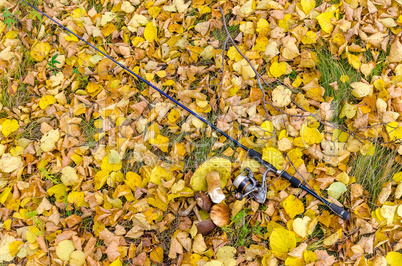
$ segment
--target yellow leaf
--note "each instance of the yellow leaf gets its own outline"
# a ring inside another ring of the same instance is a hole
[[[285,229],[281,227],[277,227],[279,228],[274,228],[270,236],[270,242],[269,244],[272,250],[277,252],[286,253],[290,251],[296,247],[296,238],[294,232]]]
[[[284,159],[282,154],[280,151],[273,147],[267,147],[263,149],[263,154],[262,159],[268,162],[273,165],[273,166],[279,170],[283,168]]]
[[[302,218],[298,218],[293,221],[293,229],[297,235],[298,233],[298,235],[303,238],[307,236],[307,232],[308,226],[311,220],[311,218],[307,216],[306,216]]]
[[[57,141],[59,140],[59,133],[58,129],[54,130],[51,130],[44,135],[42,137],[40,141],[41,143],[40,147],[44,152],[48,152],[54,149]]]
[[[234,46],[231,46],[228,51],[227,54],[227,55],[229,58],[229,59],[234,61],[237,62],[243,59],[242,55],[240,54]],[[239,47],[240,51],[245,52],[240,48]]]
[[[370,97],[373,93],[373,85],[369,85],[365,83],[361,82],[354,82],[349,85],[353,88],[352,94],[357,98],[363,98],[370,95]]]
[[[264,135],[267,136],[273,136],[275,134],[274,127],[272,122],[268,120],[267,120],[263,122],[260,127],[264,130]]]
[[[266,19],[260,18],[257,23],[257,28],[256,30],[260,35],[264,35],[268,33],[270,24],[269,23]],[[269,44],[267,42],[265,46]],[[265,48],[264,46],[264,50],[265,52]]]
[[[89,82],[86,88],[87,93],[92,97],[96,97],[97,93],[98,95],[101,90],[102,90],[102,86],[100,84],[92,82]]]
[[[394,181],[399,183],[400,182],[402,181],[402,172],[397,172],[399,173],[394,174],[393,179]]]
[[[159,134],[155,137],[157,138],[151,138],[149,141],[150,144],[154,145],[160,149],[160,150],[164,152],[168,152],[169,142],[169,138],[163,136]]]
[[[44,60],[46,58],[50,51],[51,47],[49,43],[45,43],[41,42],[37,44],[32,48],[30,53],[32,58],[37,61],[39,62]]]
[[[162,183],[161,182],[162,179],[166,181],[171,180],[172,176],[172,173],[165,170],[164,168],[158,166],[154,168],[152,170],[149,182],[151,182],[158,185]]]
[[[3,192],[0,195],[0,203],[4,204],[6,201],[8,197],[9,196],[12,189],[12,187],[8,187],[6,188],[5,188]]]
[[[50,105],[54,104],[56,101],[55,97],[52,95],[46,95],[42,97],[39,102],[39,106],[42,110],[44,109]]]
[[[305,36],[303,36],[301,40],[303,44],[311,44],[316,43],[317,38],[317,34],[316,33],[312,31],[308,31]]]
[[[181,115],[181,113],[176,109],[172,109],[169,114],[168,117],[169,122],[173,124],[174,123],[175,123],[180,119]]]
[[[393,121],[395,122],[390,122],[387,124],[386,125],[386,129],[390,137],[390,140],[393,141],[398,139],[402,139],[402,128],[400,127],[399,126],[398,122]]]
[[[153,198],[151,197],[147,199],[148,204],[153,206],[165,212],[167,209],[168,205],[166,199],[163,200],[159,197],[157,197]],[[172,194],[168,196],[171,197],[169,196],[174,195]]]
[[[314,8],[315,8],[316,3],[315,0],[301,0],[301,2],[300,3],[305,14],[307,14]]]
[[[68,261],[70,258],[71,253],[75,250],[75,247],[73,241],[69,240],[64,240],[60,242],[59,242],[56,247],[56,254],[58,257],[59,258],[64,261]]]
[[[328,195],[336,199],[338,199],[343,193],[347,191],[346,185],[340,182],[334,182],[328,187],[327,192],[328,190]]]
[[[346,102],[342,109],[340,114],[339,117],[342,118],[346,116],[348,118],[353,118],[356,114],[356,108],[355,106],[350,104]]]
[[[335,18],[334,14],[330,12],[324,12],[317,16],[316,18],[322,30],[327,33],[331,33],[333,30],[334,26],[331,21],[332,18]]]
[[[306,126],[308,125],[303,124],[301,128],[300,134],[302,138],[303,142],[304,142],[308,145],[312,145],[317,143],[321,143],[321,142],[323,138],[322,134],[320,133],[318,129],[314,128],[310,128]]]
[[[317,255],[313,252],[315,251],[307,250],[303,252],[303,253],[304,262],[307,264],[313,263],[313,262],[317,261]]]
[[[229,246],[225,246],[220,248],[219,248],[217,252],[216,253],[216,258],[225,265],[236,265],[236,261],[235,261],[234,257],[237,252],[236,248]]]
[[[102,34],[105,36],[103,37],[108,37],[110,35],[115,31],[117,30],[116,26],[114,24],[110,23],[108,24],[107,24],[103,27],[102,28]]]
[[[70,203],[75,204],[77,208],[81,206],[83,204],[85,195],[84,196],[84,192],[73,191],[68,194],[67,202],[68,201]]]
[[[272,97],[273,105],[277,106],[278,107],[284,107],[290,104],[291,102],[291,98],[292,92],[288,89],[282,86],[277,86],[272,92]]]
[[[58,184],[54,186],[53,186],[47,190],[47,193],[51,196],[55,196],[57,202],[65,202],[66,190],[66,186],[63,184]]]
[[[113,171],[119,171],[121,168],[122,167],[122,163],[119,156],[120,156],[117,152],[117,158],[115,154],[116,151],[112,150],[115,152],[109,152],[109,154],[102,159],[101,168],[103,170],[105,170],[109,172],[109,173]],[[109,159],[110,156],[110,161]]]
[[[240,23],[240,25],[239,30],[244,33],[245,37],[247,35],[254,35],[255,33],[254,23],[250,21],[244,22],[244,21]]]
[[[121,7],[121,10],[127,13],[131,13],[135,11],[135,7],[128,1],[124,1]]]
[[[253,51],[264,52],[266,48],[269,43],[268,37],[261,35],[256,39],[256,44],[253,49]]]
[[[400,266],[402,261],[402,254],[398,252],[397,252],[392,251],[387,253],[386,258],[387,263],[391,266]]]
[[[192,246],[193,250],[194,253],[203,254],[203,253],[207,248],[206,244],[205,243],[204,238],[201,234],[197,234],[195,238],[194,237],[193,248]]]
[[[9,244],[9,251],[11,256],[15,257],[18,252],[24,243],[24,242],[16,240]]]
[[[277,78],[281,76],[286,73],[286,64],[283,62],[278,63],[276,61],[272,63],[270,67],[270,73],[271,73],[273,77]]]
[[[150,252],[150,259],[156,262],[157,263],[163,263],[164,255],[164,253],[163,248],[158,246],[159,247],[157,247]]]
[[[79,178],[77,174],[75,169],[69,166],[67,166],[63,168],[61,172],[62,172],[61,180],[65,186],[74,186],[78,184],[79,182]]]
[[[349,81],[349,76],[347,75],[343,75],[340,77],[340,81],[344,83],[347,83],[345,82]]]
[[[38,228],[34,226],[30,226],[27,232],[26,238],[29,243],[35,243],[38,236],[42,233],[39,228]]]
[[[77,251],[73,251],[70,255],[70,258],[69,265],[73,265],[80,266],[85,265],[85,258],[86,256],[84,252],[83,251],[75,250]]]
[[[96,173],[94,178],[95,188],[96,189],[98,190],[101,189],[106,182],[108,178],[110,171],[106,170],[101,170]]]
[[[356,56],[352,54],[348,53],[347,54],[348,63],[354,68],[358,70],[359,69],[360,69],[362,63],[361,63],[360,59]]]
[[[157,29],[153,24],[153,22],[150,22],[146,25],[144,33],[144,38],[149,41],[152,42],[156,39],[157,39]]]
[[[126,177],[124,181],[127,186],[133,191],[137,190],[136,189],[136,187],[143,187],[143,182],[141,176],[134,172],[129,171],[129,172],[126,173]]]
[[[15,119],[6,119],[2,124],[1,126],[1,130],[4,136],[7,137],[13,132],[17,130],[18,130],[19,126],[18,121]]]
[[[281,18],[278,22],[278,26],[282,28],[287,32],[289,29],[290,24],[292,15],[290,14],[286,14],[282,20]]]
[[[322,102],[324,101],[324,98],[322,97],[324,94],[324,89],[321,87],[316,86],[308,90],[306,94],[304,95],[307,97],[317,101]]]
[[[323,243],[328,246],[332,245],[338,241],[338,239],[340,239],[342,235],[342,229],[339,229],[338,231],[328,237],[324,239]]]
[[[401,61],[402,61],[402,45],[399,39],[395,39],[395,40],[391,46],[389,55],[387,58],[389,62],[393,63],[397,63]]]
[[[71,14],[72,17],[74,18],[78,18],[87,16],[87,13],[85,9],[80,7],[80,8],[75,9]]]
[[[289,195],[282,203],[282,205],[288,215],[293,219],[295,216],[304,212],[304,206],[302,202],[297,198],[293,195]]]
[[[303,265],[303,261],[299,258],[289,257],[287,257],[285,261],[285,265],[288,266],[296,266]]]

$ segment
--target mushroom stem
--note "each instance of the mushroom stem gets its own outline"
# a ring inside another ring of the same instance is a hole
[[[195,200],[194,202],[189,205],[188,208],[183,211],[180,211],[178,212],[179,216],[180,216],[185,217],[183,216],[188,216],[193,209],[193,207],[194,209],[197,203]]]
[[[202,220],[202,219],[198,211],[198,207],[196,206],[194,206],[193,210],[199,222],[203,221]]]
[[[207,182],[208,186],[208,192],[213,203],[221,203],[225,198],[225,196],[222,190],[221,186],[220,173],[216,171],[212,171],[207,174],[205,178]]]

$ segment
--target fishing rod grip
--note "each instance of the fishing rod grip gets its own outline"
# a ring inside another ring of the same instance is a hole
[[[336,214],[344,220],[346,221],[349,220],[350,216],[350,213],[344,209],[340,206],[337,205],[333,203],[331,203],[328,207]]]
[[[248,149],[248,156],[252,159],[257,160],[258,162],[277,174],[282,177],[289,181],[293,187],[297,188],[301,188],[318,199],[330,208],[333,212],[344,220],[347,221],[350,217],[350,213],[341,207],[333,203],[330,203],[316,193],[305,186],[304,186],[300,180],[286,172],[287,171],[278,171],[274,166],[262,159],[262,155],[256,151],[252,149]]]
[[[292,176],[288,173],[285,171],[278,171],[273,165],[262,159],[262,155],[256,151],[252,149],[249,149],[248,152],[248,156],[252,159],[256,160],[261,164],[265,166],[269,169],[277,174],[282,177],[289,181],[293,187],[298,188],[301,186],[302,182],[298,179],[296,177]]]

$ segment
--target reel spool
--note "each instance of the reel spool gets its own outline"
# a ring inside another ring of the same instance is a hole
[[[237,191],[235,195],[236,199],[240,200],[245,197],[249,196],[254,199],[259,203],[263,204],[266,199],[267,189],[266,180],[266,176],[270,169],[266,170],[263,175],[262,183],[260,186],[258,181],[255,178],[253,173],[250,168],[247,167],[245,171],[235,178],[233,182],[233,187],[234,185]]]

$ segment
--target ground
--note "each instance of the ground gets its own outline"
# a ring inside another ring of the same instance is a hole
[[[402,260],[401,222],[402,212],[401,130],[402,68],[402,4],[401,0],[359,1],[353,0],[337,1],[301,0],[262,1],[165,0],[161,1],[115,0],[32,1],[32,5],[56,20],[69,30],[59,26],[23,1],[0,1],[0,89],[0,265],[257,265],[399,265]],[[233,180],[249,167],[260,182],[266,167],[247,157],[248,153],[136,77],[143,78],[245,146],[262,154],[264,160],[296,177],[321,197],[346,209],[352,214],[346,222],[317,199],[273,173],[268,174],[267,201],[259,204],[253,197],[237,198]],[[228,180],[219,182],[226,199],[209,212],[195,207],[195,194],[209,198],[204,180],[206,172],[196,181],[191,181],[197,169],[203,168],[213,157],[221,178],[228,172]],[[210,234],[201,235],[197,228],[198,221],[211,219],[218,224]],[[133,72],[127,71],[100,53],[105,53]],[[228,223],[220,224],[213,218],[216,212],[221,219],[227,218]]]

